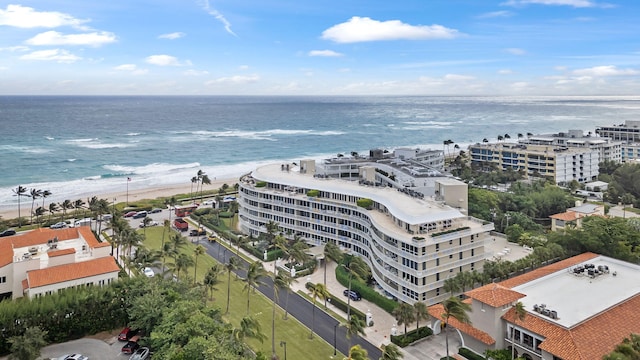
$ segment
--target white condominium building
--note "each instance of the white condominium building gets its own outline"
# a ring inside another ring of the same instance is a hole
[[[383,289],[400,300],[411,304],[420,301],[430,304],[438,303],[450,295],[441,289],[445,280],[460,271],[481,270],[485,257],[484,242],[494,225],[465,215],[467,199],[458,199],[455,194],[462,194],[459,182],[447,178],[435,179],[436,195],[427,197],[422,193],[393,188],[390,183],[382,187],[375,181],[352,181],[327,177],[316,173],[315,160],[303,160],[298,164],[263,166],[242,177],[239,186],[239,211],[240,225],[243,232],[257,236],[266,232],[265,224],[271,221],[278,222],[282,233],[300,236],[312,245],[321,246],[328,242],[334,243],[350,253],[360,255],[371,268],[374,279]],[[377,173],[373,167],[366,166],[358,170],[362,179],[374,179]]]
[[[618,163],[625,160],[622,151],[624,142],[606,137],[593,136],[590,132],[585,136],[582,130],[570,130],[567,132],[562,132],[551,134],[541,134],[531,135],[517,141],[521,144],[539,145],[585,148],[597,150],[600,154],[600,161],[612,161]]]
[[[611,138],[617,140],[628,142],[640,142],[640,121],[633,121],[628,120],[624,124],[608,126],[601,126],[596,128],[596,133],[603,137]]]

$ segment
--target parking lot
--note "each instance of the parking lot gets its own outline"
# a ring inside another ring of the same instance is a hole
[[[50,345],[42,349],[40,359],[49,359],[56,360],[65,355],[79,353],[86,356],[91,360],[125,360],[129,358],[129,355],[120,353],[124,342],[117,341],[116,335],[103,333],[97,336],[83,338],[63,343]],[[0,359],[1,360],[6,360],[7,356]]]

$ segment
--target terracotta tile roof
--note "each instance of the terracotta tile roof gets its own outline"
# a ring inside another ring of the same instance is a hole
[[[542,267],[521,275],[502,281],[498,284],[508,288],[512,288],[553,273],[570,267],[592,259],[598,257],[598,254],[588,252]]]
[[[66,249],[52,250],[47,252],[48,257],[53,257],[71,254],[73,254],[77,251],[73,248],[68,248],[70,249]]]
[[[0,267],[3,267],[12,263],[13,261],[13,248],[11,242],[6,238],[0,238],[0,251]]]
[[[495,343],[495,341],[490,335],[483,331],[474,327],[472,324],[468,324],[462,323],[457,320],[453,318],[449,318],[449,325],[474,338],[477,339],[487,345],[491,345]],[[444,314],[444,306],[441,304],[437,304],[432,306],[428,307],[428,311],[429,315],[444,322],[442,315]],[[464,302],[470,302],[469,298]]]
[[[34,288],[47,285],[68,281],[75,279],[79,279],[102,274],[120,271],[113,257],[108,256],[100,258],[71,264],[61,265],[38,270],[27,271],[27,277],[30,288]]]
[[[22,285],[23,291],[27,289],[28,289],[29,285],[28,287],[28,281],[29,280],[26,279],[22,280]]]
[[[498,284],[489,284],[464,293],[469,297],[491,306],[494,307],[500,307],[504,305],[510,304],[526,296],[526,295],[510,289]]]
[[[111,247],[110,243],[106,242],[99,242],[94,235],[89,226],[82,226],[78,228],[76,228],[85,240],[90,248],[94,248]]]
[[[584,215],[571,211],[567,211],[567,212],[556,214],[549,216],[550,218],[559,220],[568,221],[574,221],[580,218],[584,217]]]

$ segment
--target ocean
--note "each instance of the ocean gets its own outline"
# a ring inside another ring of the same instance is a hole
[[[17,200],[12,191],[19,185],[53,192],[46,202],[81,199],[97,194],[123,191],[128,184],[130,190],[153,186],[185,184],[201,169],[212,179],[236,177],[266,163],[335,156],[353,152],[366,153],[373,148],[417,147],[442,149],[444,140],[452,140],[463,149],[469,144],[507,134],[515,141],[518,133],[549,133],[578,129],[594,132],[596,127],[637,120],[640,113],[640,97],[337,97],[139,96],[2,96],[0,102],[0,209],[16,208]]]

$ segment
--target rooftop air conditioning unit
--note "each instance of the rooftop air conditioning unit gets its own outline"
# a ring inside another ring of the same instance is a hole
[[[38,251],[38,247],[30,247],[29,249],[29,253],[34,254],[36,254]]]

